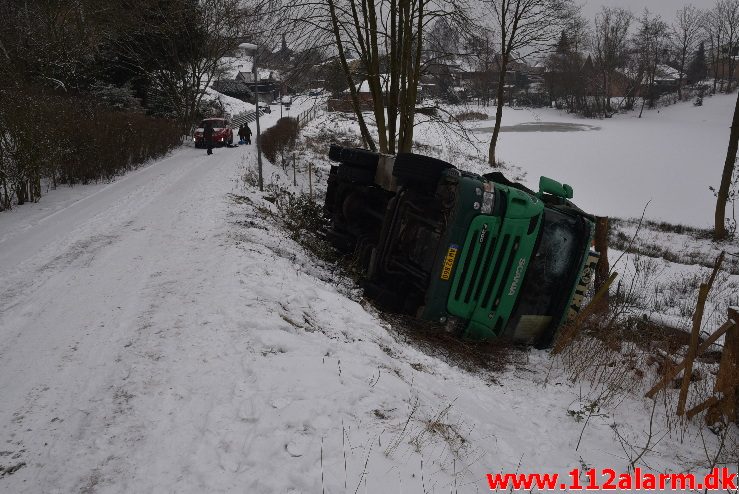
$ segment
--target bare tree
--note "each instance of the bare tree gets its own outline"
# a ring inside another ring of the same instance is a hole
[[[713,69],[714,82],[713,87],[714,94],[718,89],[729,93],[732,89],[733,78],[736,62],[733,55],[739,47],[739,0],[717,0],[715,6],[708,11],[704,19],[704,30],[710,46],[710,58]]]
[[[46,86],[66,90],[84,89],[90,82],[99,66],[94,62],[104,41],[105,33],[115,29],[113,10],[109,2],[96,2],[92,0],[79,0],[72,2],[63,2],[43,0],[28,0],[21,2],[10,0],[0,0],[0,10],[4,12],[3,21],[0,25],[0,53],[4,58],[0,71],[3,75],[13,71],[18,78]]]
[[[720,3],[723,13],[722,17],[723,19],[726,43],[723,48],[726,64],[728,71],[728,79],[726,89],[727,93],[731,92],[732,88],[736,63],[735,53],[739,50],[739,0],[724,0]]]
[[[649,101],[649,107],[653,108],[657,97],[655,83],[659,65],[664,62],[669,42],[669,28],[659,15],[653,16],[646,8],[639,20],[639,29],[634,42],[637,52],[639,72],[642,76],[642,87],[646,86],[646,95],[642,93],[642,104],[639,116],[641,119],[645,101]]]
[[[164,2],[153,0],[139,0],[128,4],[130,25],[123,35],[114,40],[114,44],[124,66],[146,79],[181,125],[184,133],[189,130],[207,88],[215,76],[223,69],[224,57],[235,50],[260,10],[256,4],[247,5],[239,0],[171,0]]]
[[[494,167],[496,163],[496,147],[500,131],[505,90],[506,74],[510,62],[525,55],[538,54],[553,48],[568,20],[577,9],[571,0],[488,0],[499,43],[497,101],[496,120],[489,148],[488,163]]]
[[[702,38],[701,26],[703,21],[703,13],[693,5],[689,4],[684,6],[676,12],[675,20],[671,27],[672,33],[671,37],[673,50],[677,60],[679,73],[678,90],[678,96],[682,101],[682,87],[686,74],[688,61],[688,57],[695,52]]]
[[[725,239],[728,233],[726,227],[726,206],[728,199],[730,186],[737,158],[737,153],[739,146],[739,95],[738,95],[732,122],[729,143],[721,181],[717,194],[717,203],[715,213],[714,239],[718,240]]]
[[[459,103],[459,95],[455,89],[457,81],[455,76],[457,71],[462,63],[467,63],[477,71],[484,73],[485,61],[492,58],[486,49],[489,45],[489,37],[484,32],[469,39],[463,39],[460,32],[444,17],[440,17],[426,30],[424,43],[422,69],[429,76],[436,86],[436,94],[453,103]],[[479,77],[472,80],[472,91],[478,96],[484,97],[485,87],[477,87]]]
[[[618,8],[614,9],[603,7],[595,19],[595,28],[591,42],[594,59],[594,64],[600,75],[602,87],[601,88],[603,100],[602,108],[604,112],[608,113],[612,112],[611,102],[613,81],[618,69],[625,67],[629,53],[629,31],[633,15],[629,10]]]
[[[585,56],[575,48],[578,38],[574,35],[568,35],[568,31],[563,31],[555,52],[546,59],[547,72],[546,77],[549,93],[549,99],[559,108],[563,107],[572,112],[576,112],[586,116],[591,116],[588,94],[589,90],[592,86],[590,79],[592,72]]]
[[[435,21],[443,17],[456,32],[467,32],[475,23],[469,16],[467,2],[460,0],[445,1],[435,0],[321,0],[317,1],[306,0],[285,4],[283,19],[287,19],[286,28],[295,31],[305,40],[326,42],[329,38],[340,64],[349,90],[349,96],[364,141],[369,148],[385,153],[406,152],[412,149],[415,121],[415,111],[420,78],[425,69],[423,52],[426,34]],[[370,103],[377,131],[377,143],[370,131],[362,109]],[[361,82],[368,90],[372,101],[361,101],[357,86]],[[361,67],[359,71],[347,52],[352,51]],[[358,73],[364,74],[364,82],[358,77]]]
[[[494,32],[489,29],[481,29],[478,33],[466,40],[468,54],[467,60],[474,71],[472,78],[469,83],[473,96],[477,97],[479,102],[486,106],[489,105],[491,97],[491,81],[494,74],[494,70],[497,65],[500,54],[496,51],[497,39]]]
[[[719,77],[719,69],[721,57],[721,47],[724,36],[724,25],[722,19],[721,4],[719,0],[713,9],[706,12],[703,18],[703,25],[704,37],[709,41],[709,57],[712,68],[713,76],[713,82],[712,93],[716,94]]]

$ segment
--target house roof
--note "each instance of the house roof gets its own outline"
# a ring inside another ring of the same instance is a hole
[[[390,74],[379,74],[380,82],[384,92],[388,91],[388,87],[390,78]],[[357,87],[357,93],[371,93],[368,81],[364,79]]]
[[[679,79],[680,75],[679,71],[667,65],[662,64],[657,66],[656,75],[656,80],[667,81],[675,81]]]
[[[280,81],[280,74],[276,71],[270,69],[264,68],[266,69],[258,69],[259,77],[260,81],[269,80]],[[245,80],[250,82],[253,81],[252,71],[239,71],[234,78],[237,80]]]

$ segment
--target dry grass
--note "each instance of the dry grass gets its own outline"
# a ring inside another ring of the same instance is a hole
[[[303,141],[307,149],[314,152],[319,155],[327,157],[330,144],[337,144],[346,147],[361,147],[362,143],[358,135],[341,130],[335,130],[321,129],[320,133],[304,137]]]
[[[567,342],[558,358],[571,382],[588,382],[591,386],[589,401],[603,405],[616,406],[628,395],[641,394],[654,384],[673,375],[675,366],[684,359],[690,337],[686,329],[651,320],[644,311],[652,304],[644,297],[655,290],[653,268],[637,260],[637,273],[611,298],[609,307],[604,307],[583,321],[576,336]],[[688,409],[704,401],[714,395],[715,374],[721,352],[711,351],[697,357],[691,376],[691,385],[688,397]],[[655,398],[660,414],[664,414],[664,423],[669,431],[686,431],[688,418],[676,416],[676,392],[682,379],[678,375],[669,381],[664,391],[657,394]],[[673,281],[673,290],[683,290],[691,317],[695,304],[692,287],[683,287]],[[719,286],[716,292],[719,297],[727,295]],[[694,282],[705,282],[706,276],[698,276]]]
[[[645,231],[657,232],[664,235],[665,241],[661,243],[647,239],[645,235],[640,235],[635,238],[624,230],[628,228],[633,228],[637,226],[637,220],[627,220],[616,218],[609,218],[610,225],[609,248],[655,258],[660,258],[671,262],[688,265],[697,265],[712,268],[715,261],[714,255],[707,255],[705,248],[705,241],[712,239],[712,230],[697,228],[679,224],[641,220],[641,228]],[[732,274],[739,274],[739,257],[727,256],[723,266],[724,270]],[[725,247],[713,243],[716,255],[723,247],[730,251],[730,244]]]
[[[390,330],[397,340],[405,344],[410,345],[431,357],[439,359],[450,365],[471,373],[483,376],[487,380],[492,383],[497,383],[496,375],[504,371],[510,366],[523,370],[527,360],[528,348],[516,345],[507,340],[500,339],[486,342],[468,341],[458,337],[459,332],[445,327],[439,324],[417,319],[407,315],[380,313],[380,317],[390,324]]]

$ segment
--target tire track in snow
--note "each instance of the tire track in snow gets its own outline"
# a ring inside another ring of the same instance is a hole
[[[58,212],[53,220],[63,227],[64,238],[57,239],[54,232],[28,232],[27,242],[43,237],[51,243],[41,248],[30,248],[17,266],[0,265],[13,271],[14,291],[2,293],[0,328],[0,396],[0,420],[7,424],[0,432],[0,441],[10,437],[22,442],[32,463],[27,474],[36,479],[28,492],[48,491],[101,490],[114,479],[125,485],[126,472],[133,470],[125,450],[111,447],[120,439],[127,448],[144,437],[147,426],[127,419],[134,411],[139,390],[128,382],[135,368],[125,366],[124,356],[136,330],[145,332],[150,298],[163,291],[157,280],[163,269],[180,270],[178,254],[198,239],[198,231],[203,225],[193,224],[181,230],[183,221],[202,205],[215,185],[228,189],[233,163],[208,161],[199,156],[157,167],[158,177],[148,172],[110,186],[106,194]],[[155,346],[144,350],[138,359],[167,362]],[[18,249],[0,256],[1,261],[20,258]],[[16,413],[24,417],[22,424],[4,420]],[[33,399],[34,389],[49,389],[42,398]],[[160,385],[148,377],[151,390]],[[210,217],[198,217],[208,227]],[[21,484],[13,492],[26,492]],[[67,245],[60,255],[59,245]]]

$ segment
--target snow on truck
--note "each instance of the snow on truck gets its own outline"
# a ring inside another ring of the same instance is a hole
[[[560,326],[579,309],[595,268],[598,255],[590,250],[594,229],[594,218],[571,203],[573,191],[570,186],[541,176],[538,193],[508,180],[499,172],[480,175],[463,171],[444,161],[413,153],[400,153],[394,156],[332,145],[328,157],[337,164],[331,167],[324,209],[328,222],[327,236],[333,246],[344,253],[355,255],[364,275],[362,283],[365,294],[381,308],[444,324],[458,322],[465,338],[484,340],[501,337],[542,347],[550,344]]]

